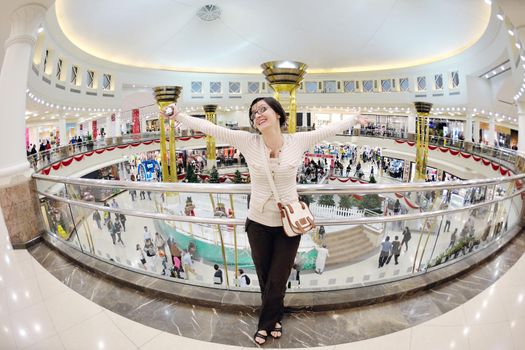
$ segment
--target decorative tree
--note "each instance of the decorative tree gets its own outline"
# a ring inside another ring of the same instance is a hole
[[[236,170],[234,175],[233,182],[233,183],[238,184],[242,183],[243,182],[241,174],[239,170]]]
[[[333,195],[321,195],[319,199],[319,203],[320,205],[329,206],[335,206],[335,202],[334,197]]]
[[[352,196],[350,195],[340,195],[339,207],[347,209],[349,209],[353,207],[358,207],[361,205],[360,201],[359,201]]]
[[[368,194],[363,197],[362,206],[363,208],[371,210],[380,213],[382,213],[381,207],[381,203],[382,201],[378,194]]]
[[[190,164],[189,163],[186,169],[186,176],[184,181],[190,183],[199,183],[199,180],[196,174],[195,173],[194,167]]]
[[[218,170],[217,169],[215,166],[213,166],[210,172],[209,183],[220,183]]]

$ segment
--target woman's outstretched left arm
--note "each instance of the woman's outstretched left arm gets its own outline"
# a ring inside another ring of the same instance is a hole
[[[355,124],[359,123],[366,126],[366,120],[363,116],[359,115],[346,116],[343,121],[334,122],[321,128],[317,130],[306,132],[297,133],[298,138],[298,142],[300,142],[304,149],[308,148],[312,145],[321,141],[328,137],[332,136],[342,131],[352,129]]]

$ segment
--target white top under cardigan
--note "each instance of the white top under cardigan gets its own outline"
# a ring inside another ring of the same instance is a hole
[[[263,167],[264,162],[262,157],[266,156],[273,175],[275,184],[283,202],[289,202],[297,199],[296,180],[297,169],[303,161],[304,152],[308,150],[310,146],[341,131],[350,129],[355,124],[355,117],[351,116],[340,122],[336,122],[317,130],[306,132],[300,132],[292,134],[283,134],[284,143],[279,154],[278,158],[269,158],[270,150],[264,143],[261,135],[239,130],[233,130],[216,125],[206,120],[189,116],[180,113],[174,118],[190,129],[199,130],[239,149],[245,158],[249,168],[251,183],[251,195],[248,215],[249,219],[264,225],[273,227],[282,226],[279,211],[268,182],[267,176]],[[261,152],[263,145],[266,153]]]

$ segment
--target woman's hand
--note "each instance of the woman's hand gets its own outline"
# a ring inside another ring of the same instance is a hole
[[[173,103],[162,109],[160,113],[166,118],[170,119],[174,119],[179,112],[176,105]]]

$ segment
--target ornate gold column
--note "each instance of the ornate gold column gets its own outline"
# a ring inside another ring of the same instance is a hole
[[[418,115],[416,122],[416,168],[415,181],[426,181],[426,172],[428,156],[429,134],[429,115],[432,107],[432,103],[422,102],[413,102]]]
[[[288,132],[292,133],[296,132],[296,112],[297,108],[296,101],[296,91],[306,72],[307,65],[301,62],[289,61],[270,61],[262,64],[263,72],[267,80],[274,91],[274,97],[283,104],[283,106],[288,112]],[[288,100],[281,100],[282,96],[281,94],[288,94],[289,98]]]
[[[169,159],[171,174],[168,170],[168,157],[166,141],[166,129],[165,120],[162,114],[159,115],[160,133],[160,141],[162,176],[164,182],[177,182],[177,175],[175,145],[174,122],[173,120],[170,121],[168,126],[169,134],[169,152],[170,156]],[[172,103],[176,103],[181,93],[182,87],[178,86],[161,86],[153,88],[155,99],[160,111]]]
[[[215,138],[207,134],[206,139],[206,147],[207,169],[211,170],[215,165],[216,167],[216,147]],[[205,112],[206,119],[214,124],[218,123],[217,122],[217,116],[216,112],[217,108],[217,105],[208,105],[204,105],[203,108]]]

